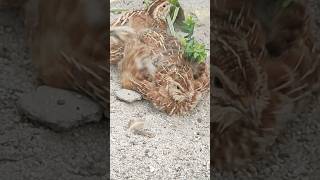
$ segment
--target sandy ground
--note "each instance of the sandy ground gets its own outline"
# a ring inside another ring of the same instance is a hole
[[[209,99],[205,98],[191,115],[181,118],[171,118],[155,110],[146,102],[139,102],[132,104],[128,104],[118,101],[112,96],[111,112],[113,117],[111,123],[112,130],[111,149],[112,177],[115,179],[209,179],[208,175],[209,141],[209,122],[208,118],[209,106]],[[283,136],[270,148],[269,153],[257,161],[249,165],[248,169],[243,171],[227,172],[223,172],[215,170],[211,173],[211,179],[220,180],[245,180],[249,179],[260,180],[283,180],[288,179],[301,180],[317,180],[320,176],[320,166],[319,162],[320,152],[320,130],[320,103],[318,95],[306,99],[307,104],[304,108],[303,113],[293,115],[283,132]],[[146,120],[150,131],[155,132],[157,136],[151,139],[148,139],[130,134],[124,129],[128,121],[133,118],[140,118]],[[320,40],[319,28],[320,28],[319,11],[320,5],[319,1],[311,0],[310,9],[311,14],[315,23],[314,30],[317,40]],[[202,10],[207,11],[209,6],[209,1],[198,1],[187,0],[181,1],[184,8],[192,8],[192,11]],[[131,1],[117,1],[115,0],[111,2],[112,8],[120,8],[129,9],[139,7],[139,3]],[[120,87],[117,82],[118,78],[114,67],[112,70],[111,93]],[[208,43],[207,36],[201,36],[201,33],[207,33],[209,21],[204,21],[203,29],[198,32],[203,41]],[[195,140],[197,132],[204,133],[201,137],[199,142]],[[198,118],[202,119],[201,123],[196,122]]]
[[[111,109],[111,179],[130,179],[134,180],[145,179],[209,179],[209,138],[210,134],[209,129],[209,113],[210,105],[209,96],[207,93],[204,98],[192,112],[183,117],[171,117],[155,109],[149,102],[145,101],[136,102],[129,104],[120,101],[115,98],[114,92],[120,89],[119,78],[116,66],[111,66],[111,101],[110,105]],[[195,34],[197,39],[205,43],[209,49],[209,0],[191,1],[181,0],[181,6],[187,11],[191,9],[196,15],[200,14],[199,19],[199,26],[196,30]],[[126,128],[130,119],[136,119],[145,120],[145,127],[151,132],[156,135],[154,138],[148,138],[130,133]],[[130,10],[143,8],[142,0],[111,0],[111,9],[115,8],[130,9]],[[111,20],[119,16],[111,13]]]
[[[106,131],[103,123],[91,124],[62,133],[56,133],[44,127],[29,123],[16,112],[16,101],[21,94],[29,92],[34,89],[33,83],[35,74],[31,64],[30,56],[25,44],[26,40],[24,28],[21,17],[17,16],[16,12],[11,10],[0,10],[0,146],[0,180],[95,180],[106,179],[103,175],[106,169]],[[113,95],[116,90],[120,88],[116,68],[112,66],[111,81],[111,167],[113,179],[209,179],[209,98],[205,97],[196,109],[189,115],[181,118],[168,116],[155,110],[148,102],[144,101],[128,104],[118,101]],[[297,180],[317,180],[320,176],[320,121],[320,100],[314,96],[306,108],[305,113],[299,115],[288,124],[285,133],[285,140],[277,143],[270,149],[270,154],[254,164],[247,173],[226,173],[214,171],[211,175],[212,179],[221,180],[227,179],[282,180],[290,179]],[[145,119],[147,129],[156,135],[153,139],[127,133],[126,127],[129,119]],[[183,6],[198,12],[208,12],[209,1],[197,1],[186,0],[181,1]],[[311,12],[315,21],[315,32],[320,41],[320,2],[316,0],[311,0]],[[125,8],[140,8],[142,0],[111,0],[112,7]],[[198,37],[208,45],[209,41],[209,21],[205,20],[210,16],[203,15],[203,23],[197,30]]]
[[[20,95],[34,90],[35,73],[32,67],[30,56],[26,43],[25,31],[21,17],[13,10],[1,10],[0,13],[0,118],[0,180],[98,180],[105,179],[106,167],[107,162],[106,158],[107,140],[106,131],[104,123],[91,124],[62,133],[56,133],[42,126],[32,124],[18,114],[16,107],[16,103]]]

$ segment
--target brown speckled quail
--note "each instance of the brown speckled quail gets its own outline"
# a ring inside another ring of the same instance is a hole
[[[156,28],[165,29],[167,28],[167,24],[165,19],[166,17],[169,13],[171,5],[170,5],[169,1],[165,0],[153,0],[148,6],[145,10],[135,10],[127,12],[123,14],[118,18],[111,23],[111,27],[118,26],[129,26],[138,31],[145,28],[149,28],[153,27]]]
[[[135,34],[133,29],[129,27],[120,27],[111,29],[111,33],[117,34],[118,39],[121,35],[130,36],[130,38],[126,37],[119,38],[123,40],[130,39],[130,41],[126,41],[125,46],[124,56],[119,65],[121,80],[121,84],[123,88],[134,90],[139,92],[157,108],[164,111],[170,115],[177,114],[184,114],[194,108],[197,104],[204,91],[208,90],[209,84],[209,75],[208,70],[205,64],[199,65],[199,71],[201,67],[201,72],[194,72],[192,68],[192,64],[187,61],[183,56],[180,43],[176,38],[167,34],[161,32],[159,33],[155,30],[148,29]]]
[[[318,87],[319,83],[319,59],[313,48],[305,43],[303,36],[291,37],[294,39],[301,39],[282,49],[281,54],[275,57],[268,52],[266,45],[269,41],[268,37],[259,20],[249,8],[231,8],[227,9],[221,8],[218,5],[214,7],[215,12],[213,15],[213,32],[211,36],[213,56],[212,56],[210,72],[211,76],[211,93],[213,108],[211,115],[211,125],[210,130],[212,135],[211,142],[211,165],[215,168],[231,168],[240,167],[264,152],[268,146],[273,144],[280,131],[284,126],[288,119],[289,114],[295,111],[295,104],[307,94]],[[303,29],[308,27],[298,27]],[[306,26],[304,23],[300,26]]]
[[[142,31],[147,28],[152,28],[159,29],[165,31],[167,28],[167,24],[165,18],[169,13],[171,5],[167,0],[153,0],[148,6],[145,10],[136,10],[125,13],[111,23],[111,27],[122,26],[129,26],[136,31]],[[124,45],[122,42],[110,41],[110,63],[115,64],[119,62],[123,57]]]
[[[39,78],[44,84],[59,88],[77,90],[81,92],[97,98],[102,102],[107,103],[108,95],[108,87],[109,81],[106,76],[109,71],[106,54],[107,42],[106,38],[107,16],[105,9],[107,5],[105,1],[95,0],[88,1],[72,0],[67,1],[61,0],[56,1],[39,1],[34,7],[38,15],[37,18],[32,20],[36,22],[31,35],[31,42],[32,60],[38,71]]]

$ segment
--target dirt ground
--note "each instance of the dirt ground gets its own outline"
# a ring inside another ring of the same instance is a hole
[[[44,127],[32,124],[18,114],[16,107],[16,103],[20,95],[34,90],[35,74],[34,70],[31,64],[30,54],[26,45],[25,31],[22,19],[15,10],[1,10],[0,13],[0,125],[0,180],[96,180],[105,179],[106,167],[107,134],[104,123],[92,124],[87,125],[62,133],[56,133]]]

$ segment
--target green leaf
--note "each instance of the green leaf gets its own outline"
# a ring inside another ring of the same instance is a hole
[[[180,41],[183,47],[185,47],[187,44],[187,42],[185,38],[183,36],[182,38],[181,36]]]
[[[189,37],[191,37],[194,31],[194,28],[196,23],[192,16],[189,15],[183,22],[182,29],[183,31],[189,34]]]
[[[171,34],[179,39],[183,48],[184,54],[184,55],[188,60],[193,61],[200,63],[204,62],[207,56],[207,50],[206,50],[204,45],[196,41],[193,36],[195,25],[196,27],[196,21],[194,17],[195,16],[190,15],[182,22],[182,26],[181,28],[183,32],[175,32],[174,24],[179,13],[180,7],[178,0],[169,0],[169,2],[173,5],[170,10],[170,16],[167,16],[166,18],[169,28]]]
[[[166,18],[169,28],[171,34],[176,37],[176,34],[174,28],[173,23],[170,17],[168,15]]]
[[[179,9],[179,7],[175,7],[175,8],[172,19],[172,24],[174,24],[176,19],[179,12],[180,7]]]
[[[119,14],[120,14],[125,11],[128,11],[128,9],[118,9],[117,8],[109,10],[112,12],[110,13]]]
[[[170,2],[173,6],[180,7],[180,4],[178,0],[169,0],[169,4]]]
[[[200,63],[204,62],[207,56],[207,50],[206,50],[204,45],[198,42],[192,37],[193,38],[183,38],[182,41],[181,39],[184,50],[184,54],[186,58],[192,61],[194,61]]]
[[[143,4],[145,5],[145,8],[148,8],[151,3],[151,0],[143,0]]]

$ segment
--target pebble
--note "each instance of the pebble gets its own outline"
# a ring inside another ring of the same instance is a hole
[[[149,149],[146,149],[145,152],[145,156],[148,157],[152,157],[152,151],[151,153]]]
[[[57,131],[65,130],[82,125],[86,123],[93,122],[97,122],[101,120],[103,116],[103,109],[99,105],[88,98],[78,98],[77,93],[61,89],[54,88],[46,86],[41,86],[35,91],[27,94],[23,94],[18,101],[18,108],[22,114],[28,117],[30,121],[38,123]]]
[[[134,91],[126,89],[121,89],[117,91],[116,90],[115,94],[118,99],[126,102],[131,103],[137,101],[142,100],[142,96],[138,93]]]
[[[150,172],[154,172],[155,170],[156,169],[152,166],[149,166],[149,168]]]

